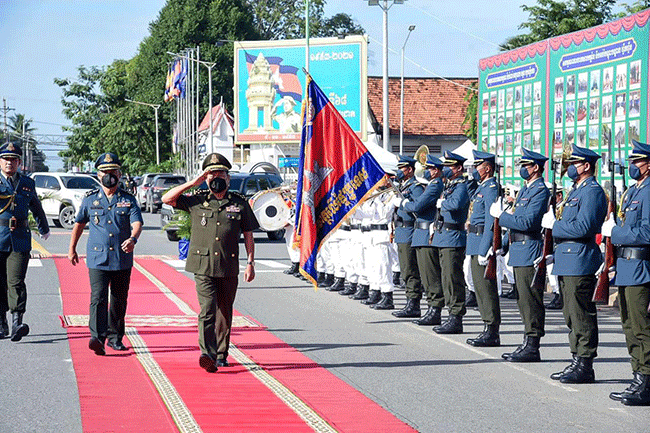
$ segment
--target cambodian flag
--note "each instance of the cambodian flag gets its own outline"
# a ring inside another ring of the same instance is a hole
[[[279,57],[264,57],[269,64],[272,74],[272,78],[274,83],[274,87],[280,97],[291,96],[294,100],[298,102],[302,101],[302,86],[297,76],[298,68],[290,65],[282,65],[283,58]],[[247,68],[250,73],[253,64],[258,58],[246,52],[246,55]]]
[[[301,251],[300,262],[301,272],[315,284],[316,276],[316,255],[323,242],[362,201],[364,197],[373,191],[385,175],[384,171],[319,87],[307,75],[307,95],[303,103],[303,117],[299,172],[303,174],[298,180],[296,203],[296,235]]]

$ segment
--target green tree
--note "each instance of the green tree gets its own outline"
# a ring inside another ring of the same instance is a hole
[[[29,162],[30,166],[33,171],[49,171],[49,167],[44,164],[45,158],[44,153],[37,148],[38,143],[34,134],[36,128],[31,125],[32,119],[27,119],[26,115],[16,113],[9,118],[8,129],[9,141],[22,147],[23,156],[22,160],[25,164]]]

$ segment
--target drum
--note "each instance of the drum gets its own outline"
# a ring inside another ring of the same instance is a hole
[[[276,231],[282,229],[289,221],[291,210],[280,193],[275,191],[267,190],[256,193],[250,200],[251,207],[262,229],[266,231]]]

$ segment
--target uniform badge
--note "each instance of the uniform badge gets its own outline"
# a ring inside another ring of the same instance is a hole
[[[211,158],[210,163],[217,163],[219,162],[217,154],[213,154]]]
[[[94,200],[93,203],[94,206],[99,206],[100,203],[99,200]]]
[[[239,207],[235,205],[231,205],[226,208],[226,212],[240,212],[240,208]]]
[[[207,221],[205,217],[202,217],[201,221],[201,225],[204,226],[208,225],[207,224]]]
[[[95,224],[99,224],[100,221],[98,216],[96,214],[94,217],[94,222]]]
[[[113,162],[112,158],[110,154],[106,154],[104,160],[104,162],[111,163],[109,162]]]

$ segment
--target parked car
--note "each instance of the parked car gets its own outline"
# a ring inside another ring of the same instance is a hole
[[[153,178],[150,186],[145,194],[145,210],[156,214],[162,205],[161,197],[168,189],[186,182],[186,178],[182,175],[164,174],[160,174]]]
[[[146,173],[142,175],[142,176],[137,186],[136,193],[136,199],[140,207],[144,208],[146,201],[146,191],[150,188],[152,180],[155,176],[164,173]]]
[[[35,182],[36,192],[42,199],[43,208],[47,217],[53,220],[54,225],[68,229],[73,227],[76,214],[85,195],[90,190],[101,187],[99,183],[96,179],[89,175],[72,173],[36,172],[31,175]]]

